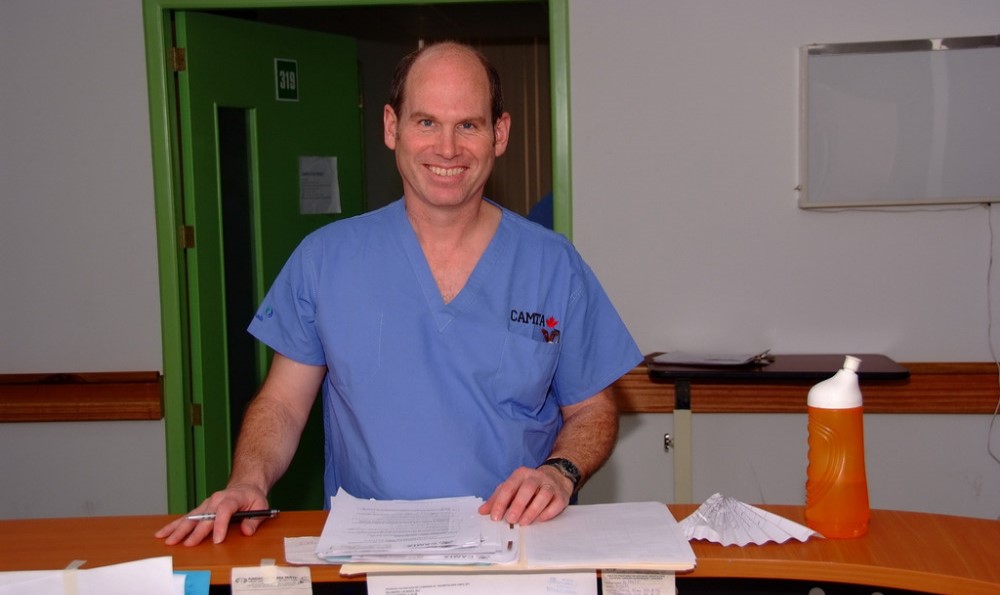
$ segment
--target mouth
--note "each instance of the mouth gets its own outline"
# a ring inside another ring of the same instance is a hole
[[[427,166],[430,171],[437,176],[448,177],[452,177],[457,176],[465,172],[468,168],[464,167],[455,167],[447,168],[435,166]]]

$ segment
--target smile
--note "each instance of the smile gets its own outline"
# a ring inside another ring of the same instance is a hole
[[[449,177],[456,176],[464,172],[467,168],[463,167],[459,167],[445,168],[434,166],[428,166],[429,170],[436,175],[440,176]]]

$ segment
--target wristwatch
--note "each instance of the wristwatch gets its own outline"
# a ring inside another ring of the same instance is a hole
[[[564,458],[549,458],[542,463],[539,467],[548,465],[554,467],[571,481],[573,488],[573,495],[577,492],[581,478],[581,473],[575,464],[569,460]]]

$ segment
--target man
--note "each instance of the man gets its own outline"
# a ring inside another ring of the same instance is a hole
[[[567,240],[487,201],[482,193],[495,161],[506,149],[510,127],[496,72],[475,49],[444,42],[421,49],[400,62],[384,114],[384,141],[395,153],[405,197],[382,209],[326,226],[306,238],[284,266],[248,330],[277,352],[261,391],[248,408],[236,450],[230,482],[192,512],[216,512],[215,522],[178,519],[156,533],[168,543],[197,544],[211,533],[216,544],[224,539],[231,515],[238,510],[267,508],[267,491],[288,467],[317,391],[322,388],[326,446],[325,492],[328,497],[341,488],[359,498],[407,499],[467,495],[487,497],[479,512],[520,525],[553,518],[565,508],[579,487],[609,456],[617,434],[617,410],[607,387],[642,359],[638,350],[594,276]],[[251,535],[263,519],[243,519],[240,530]]]

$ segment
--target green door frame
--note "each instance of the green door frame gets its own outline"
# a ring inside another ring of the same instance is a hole
[[[427,4],[426,0],[143,0],[143,13],[153,166],[154,199],[159,270],[163,363],[163,391],[166,441],[167,499],[169,513],[176,514],[189,510],[194,504],[190,468],[193,463],[190,432],[191,412],[187,410],[189,366],[187,362],[186,291],[183,262],[184,255],[180,240],[181,209],[176,112],[173,77],[169,66],[171,41],[170,12],[180,10],[311,7],[407,4]],[[556,230],[572,238],[569,85],[569,43],[568,20],[569,0],[548,0],[549,14],[554,225]],[[431,0],[439,5],[470,0]],[[472,0],[497,2],[502,0]]]

